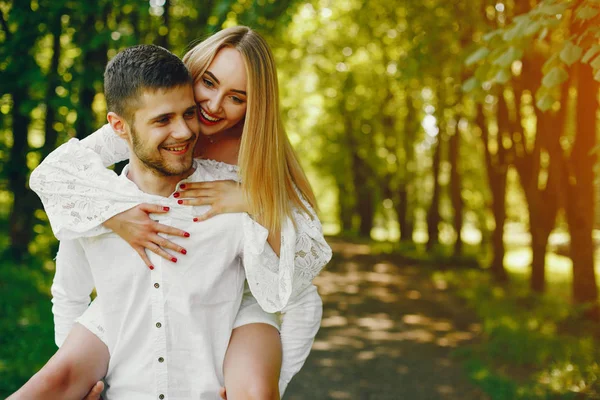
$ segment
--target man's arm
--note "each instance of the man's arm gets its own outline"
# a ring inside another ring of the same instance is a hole
[[[55,329],[55,343],[60,347],[70,331],[76,319],[84,313],[90,302],[90,294],[94,287],[94,282],[90,267],[81,244],[78,240],[66,240],[60,242],[59,249],[56,260],[56,270],[54,280],[51,288]]]

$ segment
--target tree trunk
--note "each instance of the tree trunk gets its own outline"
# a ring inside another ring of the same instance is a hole
[[[414,224],[414,218],[413,207],[411,207],[411,201],[414,197],[415,175],[415,153],[414,148],[417,132],[419,129],[419,124],[416,108],[412,96],[407,94],[406,102],[407,112],[403,137],[402,145],[405,154],[404,177],[398,194],[399,204],[399,208],[397,209],[398,221],[400,228],[400,242],[413,242]]]
[[[593,73],[591,67],[583,64],[578,64],[576,135],[570,158],[570,186],[567,191],[568,195],[567,218],[571,240],[571,246],[570,251],[573,264],[573,298],[576,304],[591,304],[592,308],[588,315],[598,318],[598,292],[594,267],[594,246],[592,236],[594,208],[594,173],[593,169],[596,162],[596,154],[590,151],[596,144],[596,127],[598,107],[598,82],[593,79]]]
[[[98,21],[98,15],[92,14],[87,16],[79,34],[81,48],[83,53],[82,64],[83,71],[79,80],[79,106],[77,112],[78,116],[75,126],[77,138],[82,139],[94,132],[96,127],[96,118],[92,106],[96,93],[95,82],[102,82],[103,78],[104,69],[108,61],[108,44],[105,42],[100,43],[94,48],[89,48],[89,44],[94,35],[98,34],[95,27],[97,22],[100,21],[105,25],[110,11],[110,5],[103,5],[101,11],[101,17]]]
[[[165,0],[163,7],[164,12],[162,16],[162,26],[166,27],[166,34],[159,33],[157,40],[157,44],[163,47],[168,49],[169,47],[170,19],[170,12],[171,0]]]
[[[490,140],[488,126],[483,110],[483,106],[480,103],[477,107],[476,124],[480,127],[485,152],[486,170],[488,178],[488,182],[492,196],[491,203],[491,207],[494,218],[495,224],[491,239],[492,245],[493,258],[490,266],[490,270],[495,281],[502,283],[508,281],[508,275],[504,266],[505,247],[503,237],[506,215],[506,197],[507,167],[504,157],[504,151],[502,146],[497,146],[498,149],[496,154],[492,154],[490,150]]]
[[[439,177],[441,162],[441,148],[442,144],[441,135],[441,130],[440,128],[434,148],[433,162],[432,166],[433,174],[433,194],[429,209],[428,208],[427,218],[428,240],[426,246],[427,251],[431,251],[439,242],[439,226],[441,219],[439,209],[440,190],[441,190],[439,183]],[[441,121],[438,120],[438,127],[442,125]]]
[[[450,183],[451,199],[454,211],[453,220],[453,227],[456,234],[456,239],[454,245],[454,256],[458,256],[462,255],[463,247],[463,243],[461,235],[463,224],[463,201],[461,193],[461,183],[459,166],[460,133],[457,125],[454,134],[450,136],[449,145],[449,160],[451,168],[450,177]]]
[[[53,52],[51,64],[47,80],[47,85],[45,97],[46,111],[45,119],[44,123],[45,127],[45,141],[42,150],[42,159],[46,157],[57,145],[58,133],[54,128],[54,124],[56,120],[56,111],[53,100],[56,95],[56,90],[59,80],[58,69],[61,50],[60,35],[61,37],[61,23],[59,18],[56,19],[58,20],[50,22],[54,24],[52,27],[53,41]]]
[[[9,223],[10,227],[9,231],[11,247],[11,256],[16,260],[23,260],[28,252],[28,245],[32,238],[34,215],[33,211],[39,207],[36,201],[36,197],[27,187],[27,179],[28,171],[26,159],[29,149],[28,140],[28,128],[30,121],[28,114],[22,113],[21,108],[26,95],[25,90],[18,90],[12,93],[13,103],[12,118],[13,145],[10,151],[10,160],[5,167],[7,171],[10,189],[14,196]]]

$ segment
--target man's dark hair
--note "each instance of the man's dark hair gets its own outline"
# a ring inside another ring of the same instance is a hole
[[[152,90],[167,89],[189,84],[193,82],[188,70],[180,59],[168,50],[156,45],[135,45],[120,52],[107,64],[104,75],[104,90],[108,111],[114,112],[127,120],[131,120],[135,111],[135,107],[139,104],[138,100],[143,91],[148,89]]]

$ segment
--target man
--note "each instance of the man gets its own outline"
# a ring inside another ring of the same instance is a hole
[[[129,48],[118,54],[108,65],[105,74],[105,93],[109,110],[108,119],[113,130],[129,143],[131,153],[130,162],[121,175],[122,187],[142,202],[159,204],[169,197],[172,205],[168,214],[157,214],[157,220],[187,231],[194,240],[195,250],[172,263],[155,256],[152,270],[148,272],[138,255],[126,242],[111,232],[95,237],[61,242],[54,287],[57,343],[61,344],[73,323],[87,305],[85,301],[68,302],[64,299],[87,297],[95,286],[99,298],[79,322],[100,337],[108,348],[110,359],[106,373],[107,395],[110,400],[215,398],[223,381],[222,370],[224,357],[236,315],[240,307],[245,276],[242,266],[243,233],[241,229],[243,214],[224,214],[199,224],[193,222],[193,216],[203,214],[205,208],[179,206],[171,195],[182,182],[213,180],[200,163],[192,159],[198,130],[197,111],[192,89],[192,81],[183,63],[173,54],[157,46],[140,45]],[[90,367],[101,368],[103,363],[92,360]]]

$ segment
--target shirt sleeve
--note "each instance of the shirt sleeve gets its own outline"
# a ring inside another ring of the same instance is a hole
[[[56,260],[56,271],[51,289],[55,330],[55,341],[58,347],[62,345],[77,318],[85,312],[90,302],[90,294],[94,287],[93,277],[83,249],[78,241],[74,240],[60,241],[58,254]]]
[[[84,140],[73,139],[60,146],[44,159],[32,173],[30,179],[30,188],[40,196],[55,236],[60,240],[97,235],[108,232],[101,224],[112,217],[139,204],[139,198],[127,188],[127,183],[106,167],[129,156],[128,145],[112,131],[111,125],[105,125]]]
[[[272,250],[267,242],[268,231],[249,216],[244,218],[244,238],[243,261],[249,286],[256,299],[263,309],[268,312],[282,311],[288,304],[295,294],[303,292],[331,258],[332,252],[323,235],[321,224],[315,212],[306,201],[302,199],[310,214],[296,207],[292,213],[293,219],[287,218],[282,225],[280,257],[274,259]]]

